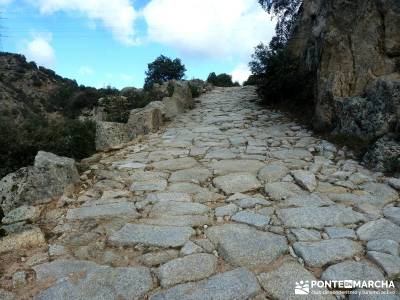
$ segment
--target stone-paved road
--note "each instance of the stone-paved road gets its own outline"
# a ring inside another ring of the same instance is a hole
[[[299,299],[294,293],[296,282],[319,279],[382,280],[399,276],[400,208],[396,182],[390,186],[382,175],[370,172],[332,145],[313,136],[311,132],[288,120],[282,114],[257,107],[254,87],[218,89],[200,97],[196,108],[179,117],[159,133],[147,136],[139,143],[130,145],[117,151],[101,154],[99,162],[93,162],[85,176],[86,186],[78,196],[62,199],[64,207],[50,210],[47,215],[49,226],[49,262],[42,263],[44,254],[36,254],[37,261],[30,262],[35,273],[35,299],[177,299],[219,299]],[[335,299],[330,295],[308,295],[305,299]],[[361,297],[352,295],[352,299],[376,299]],[[399,299],[393,295],[383,299]]]

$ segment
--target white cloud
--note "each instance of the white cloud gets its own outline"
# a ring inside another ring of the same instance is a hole
[[[54,66],[55,60],[55,55],[54,50],[50,43],[51,41],[51,35],[36,35],[32,40],[28,42],[26,46],[22,51],[29,61],[35,61],[39,65],[50,68]]]
[[[100,21],[106,28],[112,32],[114,37],[119,41],[127,45],[133,45],[138,42],[135,34],[134,25],[135,20],[138,16],[137,12],[131,4],[129,0],[58,0],[30,0],[32,4],[38,7],[41,13],[46,14],[51,14],[60,11],[83,14],[93,21]]]
[[[268,41],[274,33],[275,22],[271,20],[256,0],[159,0],[153,0],[143,9],[143,15],[148,25],[149,40],[166,44],[174,47],[184,53],[200,54],[206,57],[223,57],[228,58],[235,56],[248,57],[258,43],[262,41]]]
[[[6,5],[10,4],[13,0],[0,0],[0,6]]]
[[[87,66],[82,66],[78,71],[78,73],[82,76],[90,76],[94,74],[94,70],[91,67]]]
[[[240,64],[232,71],[231,76],[232,74],[232,79],[234,82],[237,81],[241,84],[248,79],[248,78],[251,74],[251,72],[249,68],[246,64]]]
[[[124,81],[130,81],[134,80],[134,76],[127,74],[122,73],[121,75],[120,73],[120,78]]]

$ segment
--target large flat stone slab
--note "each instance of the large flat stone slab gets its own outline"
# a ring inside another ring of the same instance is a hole
[[[168,287],[176,284],[183,283],[191,281],[197,281],[208,277],[215,273],[217,266],[217,259],[214,255],[201,253],[186,256],[182,258],[178,258],[170,261],[160,267],[157,271],[157,275],[160,280],[162,288]]]
[[[118,231],[113,233],[109,238],[109,242],[113,245],[120,246],[133,246],[138,244],[142,244],[146,246],[169,247],[173,248],[176,247],[183,246],[195,232],[191,227],[156,226],[152,225],[136,224],[126,224],[123,228]]]
[[[81,273],[74,281],[67,278],[63,278],[57,281],[56,284],[45,290],[34,298],[38,300],[53,300],[86,299],[90,300],[101,299],[139,299],[152,289],[154,285],[152,279],[151,274],[149,269],[144,267],[126,268],[120,268],[100,267],[89,273],[85,274]]]
[[[361,240],[368,241],[373,240],[378,238],[381,239],[388,239],[393,240],[400,243],[400,227],[386,219],[382,218],[382,219],[375,220],[367,223],[358,228],[356,232],[358,236]]]
[[[152,216],[175,215],[173,216],[190,215],[200,215],[208,213],[209,209],[207,206],[199,203],[185,202],[163,201],[165,202],[160,202],[155,204],[152,209],[150,215]]]
[[[304,193],[304,191],[302,191],[300,187],[293,183],[289,182],[275,182],[273,183],[267,183],[265,186],[265,191],[271,200],[275,201],[279,201]]]
[[[289,169],[287,167],[280,163],[271,163],[262,168],[258,173],[258,178],[264,182],[267,183],[272,183],[278,181],[284,177],[289,173]]]
[[[201,183],[205,182],[212,176],[211,172],[207,169],[203,168],[190,168],[192,169],[188,169],[182,170],[172,173],[170,178],[169,179],[170,182],[188,182]]]
[[[150,180],[134,182],[131,186],[130,189],[132,191],[141,191],[148,192],[157,191],[161,191],[165,190],[168,184],[166,180],[164,179],[154,179]]]
[[[384,270],[388,277],[393,278],[399,275],[400,273],[400,257],[384,253],[377,252],[373,251],[369,251],[367,256]]]
[[[357,280],[366,281],[370,280],[377,281],[381,281],[385,279],[381,271],[376,267],[364,261],[359,262],[348,260],[343,262],[330,266],[324,271],[321,277],[321,280]]]
[[[147,194],[146,200],[152,203],[165,202],[171,201],[180,202],[191,202],[191,197],[188,193],[170,192],[161,192],[157,193]]]
[[[217,246],[219,254],[228,262],[235,266],[241,266],[253,269],[267,265],[272,262],[288,250],[286,238],[276,234],[260,231],[243,224],[224,224],[226,225],[210,227],[206,231],[206,236]]]
[[[308,207],[292,208],[282,209],[277,211],[278,216],[284,223],[288,227],[296,227],[322,229],[328,226],[337,226],[357,223],[365,220],[365,216],[352,210],[352,208],[339,205],[335,206],[323,207]]]
[[[167,160],[156,162],[152,164],[153,167],[158,170],[176,171],[186,169],[192,168],[198,165],[197,161],[194,158],[190,157],[185,157],[187,158],[182,158]]]
[[[314,275],[302,266],[296,261],[289,260],[284,262],[281,266],[271,272],[263,273],[258,276],[258,279],[261,285],[269,296],[270,296],[274,299],[283,300],[295,300],[299,299],[299,295],[296,295],[293,290],[297,283],[301,281],[310,281],[317,280]],[[306,296],[307,299],[316,300],[330,299],[332,300],[337,299],[333,296],[325,295],[316,295],[310,294]],[[319,289],[319,291],[328,291],[325,289]]]
[[[291,197],[283,201],[278,202],[279,207],[318,207],[335,205],[335,203],[327,198],[328,197],[323,197],[316,194],[312,194],[308,195],[306,194],[302,194],[304,195],[299,195]]]
[[[311,267],[321,267],[329,263],[334,263],[345,259],[350,258],[359,253],[363,252],[363,247],[359,244],[353,241],[345,239],[333,239],[331,240],[327,240],[312,242],[298,242],[294,243],[293,248],[298,255],[303,258],[306,264]]]
[[[58,279],[69,276],[71,274],[85,273],[89,273],[93,271],[100,266],[95,263],[90,261],[80,260],[65,259],[61,259],[31,267],[35,270],[37,280],[45,280],[49,278]]]
[[[81,220],[91,218],[106,218],[119,217],[124,216],[132,218],[139,218],[139,213],[137,212],[134,204],[129,202],[119,202],[117,203],[107,204],[105,205],[87,206],[79,208],[68,209],[66,218],[69,220]]]
[[[144,218],[139,220],[140,223],[145,224],[164,226],[169,226],[192,227],[200,227],[206,225],[210,225],[212,222],[211,218],[205,215],[181,215],[177,216],[169,215],[161,215],[153,218]]]
[[[260,169],[264,166],[264,163],[254,160],[220,160],[222,161],[218,161],[210,163],[209,166],[214,170],[214,174],[218,176],[221,175],[226,175],[232,173],[245,172],[253,174],[257,174]]]
[[[256,278],[251,272],[244,268],[240,268],[227,272],[218,274],[198,283],[193,283],[181,284],[167,290],[161,291],[156,293],[150,297],[150,300],[218,300],[231,300],[248,299],[258,294],[261,290]]]
[[[297,184],[299,185],[306,190],[310,192],[312,192],[316,189],[317,185],[317,181],[315,175],[312,173],[308,171],[300,170],[295,170],[297,171],[292,171],[291,173]]]
[[[270,220],[270,218],[266,216],[248,211],[241,211],[237,213],[232,217],[232,220],[239,223],[243,223],[248,225],[253,226],[259,229],[265,229],[268,224],[269,224]]]
[[[223,176],[220,176],[214,179],[214,185],[223,191],[227,194],[231,194],[241,192],[245,192],[255,190],[261,187],[260,183],[254,175],[247,173],[236,173],[227,175]]]
[[[286,149],[282,150],[279,150],[271,152],[271,156],[276,159],[282,159],[280,160],[291,159],[303,159],[310,160],[314,157],[313,156],[310,152],[306,150],[296,149]]]

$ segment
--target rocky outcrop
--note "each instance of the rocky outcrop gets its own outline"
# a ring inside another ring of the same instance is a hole
[[[168,95],[168,90],[173,91],[170,97],[164,97],[162,101],[157,101],[151,102],[144,108],[132,110],[127,123],[101,122],[97,122],[96,137],[96,150],[102,150],[116,146],[130,141],[140,135],[144,135],[152,132],[156,132],[162,125],[165,121],[170,120],[190,109],[194,107],[194,102],[190,87],[189,82],[179,81],[171,81],[162,85],[158,84],[154,86],[155,93],[159,95]],[[201,92],[208,91],[203,88]]]
[[[161,126],[163,122],[163,118],[161,109],[156,107],[148,107],[141,109],[136,109],[131,111],[127,126],[132,139],[137,135],[144,135],[153,132],[157,131]]]
[[[396,0],[356,0],[352,1],[342,0],[327,1],[317,0],[304,0],[296,26],[294,35],[289,44],[290,51],[302,60],[304,65],[307,69],[315,71],[315,104],[314,125],[317,130],[332,131],[336,134],[354,135],[365,140],[374,140],[388,133],[399,131],[400,95],[400,2]]]
[[[60,196],[65,192],[72,189],[75,184],[79,182],[79,175],[74,160],[69,158],[57,156],[51,153],[41,151],[36,155],[34,166],[22,168],[17,171],[6,176],[0,180],[0,201],[1,209],[6,213],[17,207],[24,205],[36,205],[50,202],[54,198]]]
[[[123,123],[110,122],[98,121],[96,124],[96,149],[99,150],[110,148],[130,141],[128,133],[127,125]]]

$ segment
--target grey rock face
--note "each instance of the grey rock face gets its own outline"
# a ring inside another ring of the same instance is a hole
[[[362,252],[363,249],[361,245],[355,242],[345,239],[336,239],[332,240],[326,240],[315,242],[298,242],[293,245],[294,250],[299,256],[303,258],[306,264],[312,267],[321,267],[329,263],[332,263],[343,260],[347,258],[350,258],[357,254]]]
[[[50,201],[54,198],[60,196],[66,191],[71,190],[75,184],[79,182],[79,175],[74,160],[64,157],[60,157],[50,153],[40,151],[35,158],[35,166],[31,167],[23,168],[6,176],[0,180],[0,201],[2,209],[6,213],[15,208],[24,205],[36,205],[46,203]]]
[[[255,276],[245,268],[239,268],[234,270],[216,275],[206,280],[196,283],[181,284],[167,290],[158,292],[150,297],[150,300],[196,300],[200,299],[207,300],[211,300],[216,299],[221,300],[244,299],[248,299],[258,294],[261,289]]]
[[[178,247],[184,245],[194,233],[193,229],[189,227],[158,226],[137,224],[126,224],[122,229],[112,234],[109,238],[109,242],[114,245],[121,246],[133,246],[137,244],[141,244],[149,246],[154,246],[167,248],[170,247]]]
[[[170,261],[163,265],[158,269],[157,274],[161,282],[161,286],[165,288],[166,287],[181,283],[192,281],[197,281],[206,278],[210,276],[216,271],[217,263],[217,259],[214,255],[206,254],[193,254],[187,256]]]
[[[288,250],[286,239],[282,236],[267,232],[259,231],[245,225],[226,224],[221,226],[214,226],[206,230],[207,237],[216,245],[221,256],[230,263],[236,266],[242,266],[254,269],[268,263],[273,261]]]
[[[337,226],[356,223],[365,220],[365,217],[361,214],[352,210],[351,208],[339,205],[334,206],[324,207],[310,207],[292,208],[282,209],[277,212],[278,216],[284,223],[288,227],[297,227],[321,229],[328,226]]]

